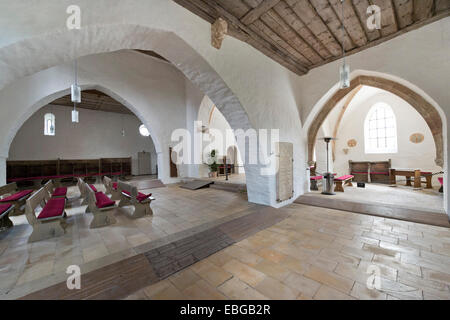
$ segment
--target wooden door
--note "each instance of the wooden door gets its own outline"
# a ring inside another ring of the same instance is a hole
[[[149,152],[141,151],[143,152],[138,152],[138,174],[141,175],[147,175],[151,174],[151,157]]]
[[[172,147],[169,147],[169,151],[170,167],[170,177],[178,177],[177,165],[176,164],[173,160],[172,157]]]

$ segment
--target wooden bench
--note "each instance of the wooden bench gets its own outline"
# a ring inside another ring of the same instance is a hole
[[[118,189],[118,184],[117,182],[113,182],[112,179],[106,176],[105,175],[103,179],[103,183],[104,185],[106,190],[106,194],[111,194],[111,199],[114,200],[119,200],[121,199],[120,194],[121,196],[121,192]]]
[[[61,236],[64,234],[66,225],[64,220],[67,216],[65,210],[66,198],[51,198],[45,188],[41,188],[28,199],[26,201],[26,205],[25,214],[29,224],[32,226],[33,230],[27,242],[33,242],[55,237]],[[42,209],[36,218],[36,209],[39,205]]]
[[[97,228],[117,223],[116,220],[112,213],[113,210],[117,209],[116,203],[108,197],[105,193],[101,192],[94,192],[92,188],[85,183],[84,184],[84,188],[87,195],[88,201],[88,206],[86,212],[91,212],[93,215],[93,220],[91,221],[90,228]]]
[[[413,185],[415,189],[420,189],[422,183],[426,183],[426,189],[432,189],[432,172],[423,172],[418,169],[390,169],[390,180],[391,185],[396,185],[396,176],[402,176],[406,177],[406,186],[412,186],[411,181],[414,177],[414,185]],[[427,180],[423,181],[420,179],[423,177]]]
[[[55,186],[52,180],[49,180],[44,186],[44,187],[51,196],[53,198],[65,198],[67,201],[67,192],[68,188],[66,187],[55,187]]]
[[[438,180],[441,185],[441,186],[439,190],[440,193],[443,193],[443,177],[439,177]]]
[[[14,205],[10,204],[0,204],[0,231],[2,231],[9,228],[13,226],[13,224],[11,220],[9,218],[9,213],[11,213],[14,209]]]
[[[318,182],[322,180],[323,178],[323,176],[311,176],[310,179],[310,190],[316,190],[317,192],[318,188]]]
[[[14,211],[12,212],[15,216],[21,214],[24,212],[22,208],[26,201],[32,194],[35,190],[29,189],[21,191],[18,191],[17,184],[14,182],[0,187],[0,204],[10,204],[14,205]]]
[[[345,175],[334,179],[336,185],[334,191],[339,192],[344,192],[344,188],[343,187],[344,185],[353,186],[352,181],[354,177],[353,175]]]
[[[137,187],[133,186],[119,180],[118,184],[118,188],[121,194],[121,198],[119,203],[119,207],[122,207],[130,205],[135,207],[135,211],[129,215],[134,218],[139,218],[146,215],[151,215],[153,214],[152,210],[150,206],[151,201],[156,199],[150,196],[153,194],[144,194],[137,191]]]

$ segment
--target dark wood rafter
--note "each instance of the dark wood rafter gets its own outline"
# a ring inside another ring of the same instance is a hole
[[[228,23],[228,34],[251,45],[266,55],[298,75],[303,75],[311,69],[338,59],[342,56],[342,43],[348,55],[351,55],[448,16],[450,12],[450,0],[344,0],[343,4],[338,0],[172,0],[210,23],[214,23],[220,17]],[[381,29],[370,29],[367,25],[368,14],[367,10],[370,5],[377,5],[381,11]],[[342,19],[342,8],[344,12],[344,19]]]

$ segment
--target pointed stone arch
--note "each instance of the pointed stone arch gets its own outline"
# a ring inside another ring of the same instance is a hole
[[[437,109],[420,94],[400,83],[395,81],[376,76],[363,75],[359,75],[352,80],[349,88],[338,90],[328,99],[313,120],[308,130],[308,160],[310,164],[313,160],[313,154],[315,142],[318,132],[324,121],[335,106],[344,98],[349,94],[351,94],[361,86],[365,85],[378,88],[393,93],[407,102],[423,117],[431,131],[436,147],[435,163],[442,168],[444,164],[443,149],[444,151],[443,130],[443,123],[440,115]]]

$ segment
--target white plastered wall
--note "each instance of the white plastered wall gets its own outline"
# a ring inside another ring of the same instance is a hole
[[[446,212],[450,214],[450,204],[448,200],[448,192],[450,185],[448,174],[449,160],[447,155],[450,142],[448,128],[450,124],[450,92],[448,85],[450,81],[450,16],[418,29],[348,57],[347,60],[351,67],[352,73],[350,77],[354,78],[360,75],[371,75],[384,78],[398,82],[421,95],[436,108],[441,116],[443,123],[445,184],[444,189],[444,205]],[[325,103],[338,89],[340,60],[312,70],[306,75],[298,78],[298,101],[302,121],[304,125],[303,130],[305,136],[312,122]]]
[[[252,127],[256,129],[280,129],[280,140],[294,143],[294,198],[299,195],[305,182],[303,171],[305,161],[299,116],[294,91],[296,76],[247,44],[230,37],[226,38],[220,51],[210,46],[210,24],[171,1],[163,0],[139,1],[117,1],[113,4],[106,0],[90,1],[82,0],[77,3],[82,11],[82,30],[69,31],[65,28],[66,10],[71,1],[49,2],[44,4],[19,1],[3,6],[1,11],[0,46],[0,88],[21,78],[47,68],[68,62],[79,56],[122,49],[143,49],[156,51],[175,64],[198,88],[201,92],[211,98],[234,129],[240,128],[246,130]],[[249,201],[278,206],[291,202],[276,203],[275,176],[261,176],[261,165],[245,167]],[[22,23],[35,21],[34,17],[46,16],[38,23]]]
[[[138,175],[138,152],[145,151],[151,154],[150,164],[152,173],[156,173],[157,158],[155,149],[151,138],[140,135],[138,128],[141,124],[140,119],[133,115],[82,109],[78,109],[80,122],[75,124],[71,122],[71,108],[54,105],[47,105],[39,110],[30,117],[19,130],[11,145],[8,160],[35,160],[64,159],[87,159],[132,157],[132,174]],[[44,136],[44,116],[47,112],[55,115],[55,136]],[[121,136],[123,128],[126,136]]]
[[[393,168],[418,168],[423,171],[438,172],[442,169],[435,164],[434,159],[436,151],[433,137],[430,129],[421,115],[410,105],[405,101],[393,94],[383,90],[370,87],[363,87],[348,106],[343,116],[337,132],[336,151],[335,155],[334,168],[335,172],[339,175],[349,174],[349,160],[356,161],[384,161],[391,159]],[[374,104],[379,102],[383,102],[389,105],[392,109],[396,118],[398,152],[389,154],[365,154],[364,122],[369,111]],[[424,136],[424,141],[419,144],[411,143],[410,136],[415,133],[422,133]],[[351,148],[346,144],[349,139],[354,139],[358,142],[355,147]],[[439,184],[435,175],[433,183],[436,187]],[[330,116],[339,111],[338,107],[331,112]],[[344,147],[349,150],[347,154],[343,152]],[[334,121],[333,126],[337,123]]]

